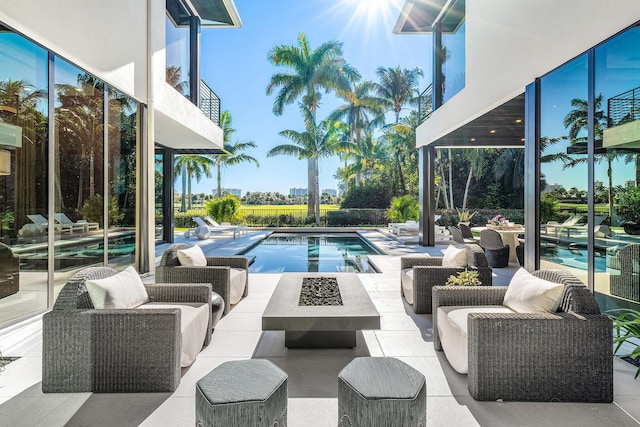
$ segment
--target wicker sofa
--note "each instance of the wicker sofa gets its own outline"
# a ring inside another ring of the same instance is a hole
[[[492,270],[488,265],[484,252],[480,246],[473,244],[461,245],[467,249],[467,267],[442,267],[443,257],[429,257],[421,255],[401,257],[401,296],[412,302],[414,313],[432,313],[432,287],[437,286],[443,286],[449,277],[467,269],[477,271],[483,286],[492,286]],[[408,299],[405,288],[412,288],[412,294]]]
[[[114,269],[107,267],[92,267],[78,271],[63,287],[51,311],[43,316],[42,390],[46,393],[103,392],[170,392],[175,390],[179,384],[181,376],[181,322],[181,309],[174,306],[186,303],[207,304],[209,322],[211,288],[209,284],[156,284],[144,285],[151,303],[172,303],[173,308],[119,309],[95,309],[84,281],[107,278],[117,273]],[[211,324],[205,331],[204,345],[209,345],[211,338]]]
[[[218,294],[223,298],[225,305],[223,314],[227,314],[235,302],[231,299],[232,289],[232,282],[239,278],[241,282],[238,286],[242,288],[241,296],[245,298],[248,294],[248,258],[243,256],[206,256],[207,266],[202,267],[196,266],[182,266],[178,258],[177,251],[190,248],[188,244],[172,244],[165,251],[156,270],[156,281],[166,283],[211,283],[212,291]]]
[[[607,316],[600,314],[598,306],[592,293],[574,276],[567,272],[559,270],[540,270],[533,275],[548,281],[565,284],[558,311],[554,313],[472,313],[467,315],[468,385],[471,396],[478,400],[551,401],[600,402],[613,402],[613,375],[612,322]],[[434,348],[442,352],[441,331],[437,314],[440,307],[449,306],[502,306],[507,287],[449,287],[433,288],[433,315]]]

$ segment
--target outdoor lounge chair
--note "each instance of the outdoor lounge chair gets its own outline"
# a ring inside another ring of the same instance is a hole
[[[44,215],[38,214],[30,214],[26,216],[37,226],[39,232],[46,232],[48,229],[48,219],[43,216]]]
[[[236,226],[223,226],[219,225],[217,226],[213,226],[208,224],[200,217],[192,217],[193,221],[198,225],[198,228],[203,227],[207,228],[210,233],[223,232],[233,232],[233,238],[236,238],[238,232],[240,228]]]
[[[582,215],[573,215],[566,220],[562,223],[558,223],[557,221],[548,221],[547,223],[540,226],[541,233],[548,235],[552,235],[558,238],[558,232],[568,227],[572,227],[576,226],[583,217]]]
[[[81,220],[75,223],[63,213],[54,213],[54,220],[58,223],[63,227],[68,227],[71,233],[77,231],[86,232],[99,229],[99,224],[96,222],[88,222],[84,220]]]
[[[206,325],[202,328],[204,316],[211,322],[209,303],[211,288],[208,284],[183,284],[179,285],[155,284],[143,285],[150,301],[134,308],[111,308],[95,309],[85,281],[105,279],[118,273],[110,267],[92,267],[81,270],[69,279],[62,289],[51,311],[44,314],[42,322],[42,391],[48,393],[104,392],[173,392],[180,383],[183,345],[188,342],[190,352],[202,341],[205,346],[211,341],[211,328]],[[181,306],[190,306],[187,311]]]
[[[218,223],[218,222],[214,220],[211,216],[204,216],[204,220],[211,226],[216,227],[238,227],[239,234],[246,234],[247,232],[247,226],[245,225],[232,225],[231,223],[227,222]]]
[[[223,313],[227,314],[233,305],[237,304],[241,298],[248,296],[248,258],[243,256],[216,257],[206,256],[207,266],[182,266],[178,257],[177,251],[191,248],[186,244],[171,244],[162,256],[159,265],[156,270],[157,281],[167,283],[208,283],[212,285],[212,290],[223,298],[225,304]]]
[[[538,278],[564,285],[557,312],[516,312],[503,305],[507,287],[440,286],[433,288],[433,342],[436,350],[445,352],[447,359],[461,371],[468,367],[468,386],[471,396],[478,400],[608,402],[613,401],[613,377],[612,320],[600,313],[595,297],[581,281],[566,271],[556,270],[541,270],[532,274]]]
[[[443,257],[429,257],[421,255],[401,257],[401,294],[409,304],[413,304],[414,313],[431,313],[432,307],[432,287],[437,286],[443,286],[449,277],[465,270],[477,271],[481,282],[483,286],[492,286],[492,271],[488,264],[483,251],[477,244],[462,245],[467,251],[467,267],[442,267]]]

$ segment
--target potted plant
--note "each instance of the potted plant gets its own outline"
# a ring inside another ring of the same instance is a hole
[[[445,285],[450,286],[477,286],[483,284],[479,279],[479,275],[477,271],[465,269],[465,271],[460,272],[455,275],[451,275],[447,280]]]
[[[614,352],[616,355],[625,343],[632,351],[626,352],[617,356],[631,359],[637,363],[640,356],[640,311],[629,309],[616,309],[605,313],[613,320],[614,332],[614,340],[615,348]],[[640,373],[640,367],[639,365],[634,378],[637,378]]]
[[[466,209],[462,209],[460,210],[456,208],[456,210],[458,214],[459,222],[464,224],[469,225],[472,219],[478,212],[476,211],[471,212],[470,210]]]
[[[623,225],[625,233],[635,235],[640,234],[640,186],[633,187],[620,190],[616,197],[616,206],[617,214],[624,219]]]

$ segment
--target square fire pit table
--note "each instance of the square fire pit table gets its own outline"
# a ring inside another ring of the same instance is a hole
[[[283,273],[262,316],[262,330],[285,330],[285,346],[291,348],[348,348],[356,346],[356,330],[380,329],[380,315],[355,273]],[[304,278],[329,278],[328,282],[337,282],[342,305],[300,305],[300,295]]]

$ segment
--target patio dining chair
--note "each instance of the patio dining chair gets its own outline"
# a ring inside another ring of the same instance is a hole
[[[465,243],[475,243],[475,244],[479,243],[479,239],[475,238],[470,228],[467,224],[463,223],[459,223],[458,226],[462,234],[463,238],[465,241]]]
[[[509,246],[504,244],[500,234],[494,230],[490,229],[481,230],[480,237],[480,245],[484,250],[489,266],[493,268],[502,268],[507,267],[509,262],[510,250]]]

